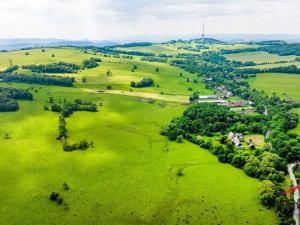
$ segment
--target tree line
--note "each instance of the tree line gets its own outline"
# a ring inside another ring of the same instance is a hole
[[[61,140],[63,143],[63,150],[66,151],[85,150],[89,148],[91,146],[93,146],[93,142],[88,143],[86,140],[82,140],[77,143],[70,144],[67,142],[68,134],[67,136],[68,131],[66,126],[67,124],[65,118],[71,116],[74,112],[79,111],[85,111],[94,112],[98,111],[97,107],[94,103],[85,101],[78,99],[77,98],[74,102],[70,102],[64,101],[64,103],[62,104],[55,104],[52,98],[50,100],[51,105],[50,108],[51,111],[60,113],[59,114],[58,132],[57,140]],[[46,104],[44,107],[45,110],[49,110],[49,108]]]
[[[72,63],[61,62],[45,64],[37,65],[34,64],[30,65],[24,65],[23,64],[22,69],[28,69],[36,73],[76,73],[81,69],[88,69],[93,68],[99,66],[99,62],[101,62],[101,58],[92,57],[89,59],[84,59],[81,64],[82,65],[79,65]],[[13,66],[10,70],[15,69]]]
[[[19,109],[19,105],[17,101],[15,100],[31,100],[33,99],[33,95],[27,90],[14,88],[9,87],[9,88],[4,87],[0,87],[0,111],[3,112],[16,111]]]
[[[34,84],[51,85],[68,87],[72,87],[74,82],[75,82],[75,78],[73,77],[63,77],[57,76],[37,75],[31,75],[11,74],[0,74],[0,79],[4,82],[10,82],[23,83]]]
[[[59,62],[58,63],[54,63],[37,65],[34,64],[30,65],[24,65],[23,64],[22,69],[28,69],[32,71],[32,72],[41,73],[77,73],[80,68],[80,66],[73,63]]]
[[[293,55],[300,56],[300,44],[298,43],[287,43],[283,41],[262,41],[264,42],[260,42],[254,43],[260,46],[256,48],[255,47],[251,48],[231,49],[223,49],[218,52],[221,54],[232,54],[248,52],[252,52],[263,51],[267,52],[271,54],[277,54],[283,56]]]
[[[165,63],[168,61],[166,57],[160,57],[150,56],[146,56],[148,57],[143,57],[142,56],[141,61],[156,62],[160,62]]]

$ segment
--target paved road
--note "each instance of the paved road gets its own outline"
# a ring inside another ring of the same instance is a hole
[[[294,208],[293,217],[295,221],[295,224],[298,225],[299,225],[299,210],[298,206],[299,194],[299,190],[295,190],[294,193]],[[288,164],[288,172],[292,182],[293,186],[297,186],[297,182],[294,174],[293,169],[297,164],[298,163],[294,163],[292,164]]]

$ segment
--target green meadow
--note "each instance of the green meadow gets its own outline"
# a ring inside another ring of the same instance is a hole
[[[0,113],[0,133],[9,132],[12,138],[8,140],[1,140],[0,145],[2,152],[0,162],[0,175],[1,185],[0,190],[2,194],[0,211],[1,219],[6,224],[134,224],[182,224],[187,220],[192,224],[232,224],[232,220],[237,224],[276,224],[276,217],[273,211],[268,210],[260,205],[257,198],[257,190],[260,182],[245,175],[242,171],[227,164],[222,164],[207,151],[186,142],[182,144],[167,141],[165,137],[158,135],[161,125],[166,124],[172,117],[178,116],[186,107],[178,103],[167,102],[162,105],[160,101],[152,102],[140,98],[97,93],[88,93],[76,88],[64,88],[43,86],[15,84],[16,87],[34,87],[39,91],[34,93],[34,102],[22,101],[20,111],[13,113]],[[82,99],[104,104],[97,113],[79,112],[66,119],[71,143],[82,139],[93,140],[95,147],[83,152],[63,152],[61,143],[55,139],[57,135],[58,114],[43,110],[43,106],[51,95],[57,101],[62,98],[72,100],[79,96]],[[53,191],[58,191],[63,197],[66,205],[58,205],[48,200],[49,194]],[[63,190],[63,183],[70,185],[70,190]],[[184,175],[179,178],[176,174],[181,169]]]
[[[80,64],[82,60],[94,57],[100,58],[103,62],[98,67],[86,70],[82,70],[75,74],[66,74],[62,76],[74,76],[79,83],[78,86],[83,88],[100,90],[105,89],[108,84],[114,89],[119,90],[130,91],[130,81],[139,81],[146,77],[152,78],[155,82],[155,86],[141,89],[135,88],[132,91],[155,93],[169,95],[179,95],[190,96],[194,91],[198,91],[200,94],[205,95],[212,94],[212,91],[206,89],[201,81],[201,79],[176,67],[173,67],[166,63],[158,63],[141,61],[139,56],[132,59],[123,59],[108,57],[104,57],[100,54],[85,53],[77,49],[69,48],[56,49],[54,48],[46,49],[43,53],[40,48],[28,51],[17,51],[1,53],[0,56],[0,69],[4,70],[8,67],[11,59],[14,65],[44,64],[63,61],[66,62]],[[27,74],[32,72],[20,68],[18,72]],[[135,64],[139,68],[132,73],[132,69]],[[107,76],[106,73],[109,69],[113,76]],[[82,77],[86,78],[86,83],[81,83]],[[28,56],[24,56],[26,52],[30,52]],[[159,72],[156,72],[156,68],[159,68]],[[51,57],[53,53],[56,57]],[[180,72],[182,72],[182,77],[180,77]],[[197,83],[192,82],[196,79]]]
[[[243,62],[252,61],[256,63],[272,63],[282,61],[290,61],[295,60],[296,56],[282,56],[265,52],[247,52],[243,53],[229,54],[225,55],[227,59],[232,61],[234,60]]]
[[[212,90],[207,90],[201,82],[201,78],[165,63],[158,63],[141,61],[139,56],[128,59],[105,57],[101,54],[85,53],[75,48],[47,48],[44,53],[39,49],[0,53],[0,70],[8,68],[10,58],[16,65],[41,64],[63,61],[80,64],[84,58],[97,57],[103,59],[99,66],[92,69],[82,70],[75,74],[60,74],[60,76],[74,76],[77,82],[74,88],[67,88],[42,85],[8,84],[0,83],[0,86],[9,86],[33,89],[34,101],[19,101],[20,110],[16,112],[0,113],[0,135],[9,132],[11,139],[0,139],[0,148],[2,152],[0,159],[0,194],[0,212],[1,224],[16,225],[78,224],[133,225],[175,225],[190,224],[194,225],[237,224],[268,225],[278,224],[275,212],[260,205],[257,193],[261,182],[247,176],[243,171],[228,164],[221,164],[217,158],[207,151],[186,141],[182,143],[171,142],[165,137],[160,135],[160,128],[185,110],[188,96],[195,91],[203,95],[213,94]],[[58,133],[58,113],[44,110],[44,105],[48,104],[51,96],[56,103],[64,99],[72,101],[78,98],[95,103],[98,107],[99,112],[76,112],[66,120],[70,144],[84,139],[94,142],[94,146],[85,151],[63,152],[61,141],[56,140]],[[257,88],[262,88],[271,93],[279,87],[281,81],[270,83],[277,75],[263,74],[252,80],[252,85]],[[289,89],[278,91],[279,94],[287,93],[290,97],[298,95],[296,90],[298,79],[297,75],[281,75],[286,82],[291,80]],[[130,89],[130,81],[138,81],[146,77],[152,78],[156,85],[152,87]],[[147,49],[134,49],[142,51],[169,53],[176,52],[177,46],[160,45]],[[48,200],[51,192],[59,192],[64,199],[65,204],[61,205]],[[69,190],[62,189],[65,182],[70,186]],[[112,71],[112,76],[105,75],[108,70]],[[113,90],[107,90],[106,85],[111,85]],[[133,73],[131,70],[135,64],[137,68]],[[19,72],[31,73],[20,68]],[[223,45],[217,45],[213,47],[219,49]],[[198,79],[198,83],[194,83],[192,79]],[[180,170],[184,175],[178,176]],[[25,52],[29,52],[29,56],[25,56]],[[241,48],[247,45],[235,46]],[[292,76],[288,80],[285,76]],[[229,45],[225,48],[234,48]],[[86,77],[86,82],[81,81]]]
[[[188,53],[189,51],[181,49],[182,50],[177,49],[184,46],[189,46],[189,45],[182,43],[175,43],[173,44],[154,44],[150,46],[141,46],[122,48],[124,47],[116,48],[120,50],[131,51],[135,51],[148,53],[161,54],[175,55],[179,53]]]
[[[124,47],[120,47],[116,49],[127,51],[133,51],[149,53],[158,54],[166,54],[174,56],[180,53],[196,54],[200,54],[201,52],[212,51],[218,51],[222,49],[236,49],[251,48],[256,47],[255,45],[241,44],[217,44],[207,45],[208,49],[201,49],[196,47],[200,44],[193,41],[189,41],[191,42],[180,42],[172,43],[158,44],[154,44],[150,46],[144,46]],[[186,47],[190,47],[194,48],[194,51],[192,51],[186,48]]]
[[[264,90],[267,94],[271,95],[271,94],[275,93],[279,96],[285,98],[291,98],[296,101],[300,101],[300,94],[299,90],[300,84],[300,75],[296,74],[270,73],[265,73],[263,74],[258,74],[255,78],[251,78],[250,83],[251,86],[260,90]]]

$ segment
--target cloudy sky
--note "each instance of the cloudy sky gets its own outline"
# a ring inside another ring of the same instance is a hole
[[[300,34],[300,0],[0,0],[0,20],[1,38],[30,37],[48,38],[89,39],[99,40],[129,37],[131,36],[150,35],[201,34],[202,21],[205,21],[207,33],[220,34],[236,33],[253,34]]]

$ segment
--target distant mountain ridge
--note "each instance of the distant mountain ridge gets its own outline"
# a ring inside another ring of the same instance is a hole
[[[189,35],[187,34],[185,35],[149,35],[141,36],[125,37],[120,39],[104,40],[100,41],[94,40],[74,40],[60,39],[50,38],[46,39],[38,38],[22,38],[4,39],[0,39],[0,50],[17,50],[26,48],[45,47],[78,46],[77,47],[89,46],[102,47],[110,46],[123,45],[134,43],[155,43],[168,42],[172,40],[180,40],[178,39],[187,40],[201,40],[201,35],[193,34]],[[300,43],[300,35],[288,35],[280,34],[276,35],[268,34],[208,34],[204,39],[210,42],[223,42],[232,43],[251,42],[255,42],[275,40],[282,40],[288,43]]]
[[[47,39],[31,38],[25,39],[27,38],[17,38],[15,39],[0,39],[0,50],[16,50],[25,48],[46,47],[50,47],[71,46],[76,46],[80,47],[85,46],[92,46],[101,47],[117,45],[118,44],[117,42],[109,41],[102,41],[80,40],[76,40],[54,39]]]

